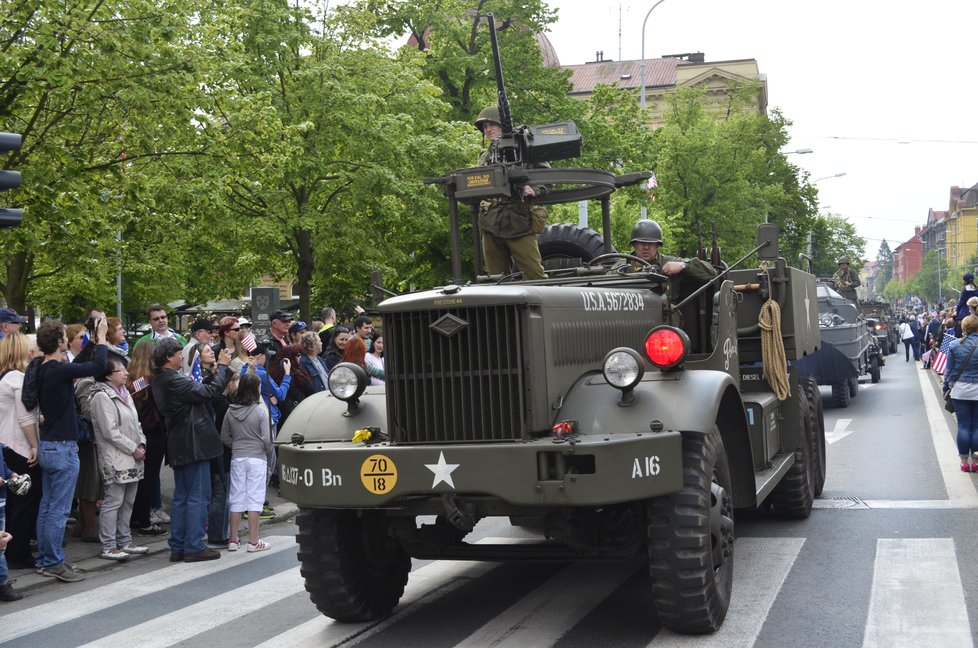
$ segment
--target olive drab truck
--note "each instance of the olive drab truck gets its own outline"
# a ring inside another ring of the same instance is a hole
[[[456,279],[448,285],[388,298],[378,305],[385,337],[386,383],[373,387],[361,366],[340,363],[329,374],[329,391],[308,397],[295,409],[278,435],[282,495],[299,504],[297,541],[304,583],[317,609],[336,620],[354,622],[384,618],[399,604],[414,558],[499,561],[624,559],[647,556],[650,605],[664,626],[682,633],[710,633],[722,624],[731,599],[737,511],[763,509],[784,518],[807,518],[826,475],[824,431],[818,385],[799,377],[795,362],[820,347],[814,276],[787,265],[779,254],[777,227],[760,225],[753,251],[703,286],[683,286],[675,303],[667,296],[669,279],[656,267],[610,249],[610,194],[650,174],[620,176],[594,169],[527,168],[526,159],[558,159],[581,144],[572,122],[515,129],[518,155],[500,166],[456,170],[434,181],[448,198]],[[543,280],[522,281],[519,274],[461,279],[459,203],[471,209],[488,197],[515,195],[514,183],[551,184],[547,202],[600,200],[605,226],[600,249],[571,263],[566,253]],[[501,518],[536,536],[536,542],[510,544],[467,543],[467,535],[484,518]]]

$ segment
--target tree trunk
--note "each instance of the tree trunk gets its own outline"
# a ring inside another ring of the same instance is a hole
[[[300,318],[308,323],[312,322],[314,318],[311,308],[311,281],[315,266],[312,242],[312,231],[305,229],[295,229],[294,234],[296,245],[297,279],[299,298]]]
[[[33,255],[21,250],[13,255],[7,265],[6,272],[6,281],[4,285],[4,296],[8,306],[20,313],[26,313],[26,291],[29,277],[33,263]]]

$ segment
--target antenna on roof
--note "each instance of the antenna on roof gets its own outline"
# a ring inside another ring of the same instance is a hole
[[[619,56],[618,60],[621,61],[623,60],[622,55],[622,4],[623,3],[619,2],[619,27],[618,31],[619,49]]]

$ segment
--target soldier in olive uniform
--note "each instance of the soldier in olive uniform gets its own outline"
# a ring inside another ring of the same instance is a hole
[[[635,256],[650,264],[658,267],[658,271],[672,279],[666,289],[671,304],[676,304],[679,300],[679,281],[687,281],[701,285],[716,277],[716,270],[708,262],[694,257],[686,260],[676,257],[659,253],[659,249],[663,243],[661,227],[654,221],[647,219],[641,219],[634,225],[630,242]],[[675,312],[671,322],[678,327],[682,324],[680,313]],[[630,266],[633,271],[640,271],[644,266],[636,262],[631,262]],[[616,269],[628,262],[624,262],[615,266]]]
[[[482,201],[479,218],[486,268],[490,274],[509,274],[514,260],[524,279],[545,279],[545,275],[536,236],[533,229],[534,216],[545,221],[545,209],[532,206],[532,199],[545,193],[546,187],[526,185],[523,189],[523,200],[494,199]],[[482,110],[474,124],[492,143],[480,157],[480,166],[499,162],[496,142],[502,134],[498,106],[491,106]]]
[[[834,273],[833,278],[835,289],[841,296],[855,303],[857,299],[855,288],[861,284],[857,272],[849,268],[849,260],[845,257],[841,257],[838,261],[839,269]]]

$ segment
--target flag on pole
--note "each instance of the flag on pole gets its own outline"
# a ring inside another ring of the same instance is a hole
[[[945,332],[942,342],[935,356],[932,367],[938,374],[943,374],[947,363],[947,355],[951,342],[956,338],[951,332]]]
[[[254,351],[257,347],[257,342],[254,334],[249,331],[241,340],[241,344],[244,349],[250,352]]]
[[[648,192],[648,196],[655,202],[655,197],[653,191],[658,185],[656,176],[653,171],[651,176],[646,183],[646,187]]]
[[[133,381],[132,382],[132,388],[133,394],[140,391],[148,386],[148,383],[146,379],[141,377]]]

